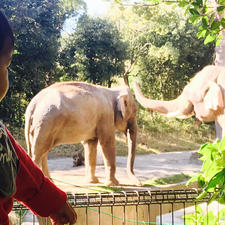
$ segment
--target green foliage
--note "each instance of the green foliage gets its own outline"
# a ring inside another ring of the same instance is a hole
[[[203,156],[199,159],[203,161],[203,166],[202,164],[201,172],[196,176],[191,179],[188,184],[197,181],[200,186],[203,187],[202,193],[197,197],[197,201],[202,199],[208,193],[212,193],[212,195],[210,199],[210,201],[217,200],[220,204],[225,204],[225,165],[224,161],[225,155],[225,137],[222,137],[224,138],[220,141],[217,140],[215,143],[207,143],[201,146],[200,150],[198,152]]]
[[[23,116],[27,102],[41,89],[57,78],[56,69],[56,62],[58,51],[60,44],[59,42],[61,33],[61,29],[66,18],[74,14],[81,8],[83,4],[81,0],[68,0],[64,2],[61,0],[34,0],[9,0],[11,1],[2,0],[0,3],[0,10],[3,11],[9,20],[13,28],[15,36],[15,52],[9,71],[10,88],[6,97],[1,103],[0,116],[2,120],[13,122],[21,125]],[[70,6],[63,5],[68,3],[70,1]]]
[[[197,31],[196,27],[188,23],[188,18],[184,16],[181,11],[175,12],[172,6],[165,6],[161,8],[158,7],[154,10],[155,14],[153,18],[151,18],[149,30],[145,32],[141,38],[143,43],[150,43],[144,56],[139,58],[137,65],[139,71],[138,76],[141,81],[144,93],[150,95],[154,98],[170,99],[178,96],[193,75],[206,65],[211,63],[213,59],[214,47],[213,45],[209,45],[205,46],[202,41],[196,37]],[[145,15],[147,19],[152,15],[152,8],[145,9],[140,8],[140,13],[137,8],[137,12]]]
[[[116,23],[123,35],[124,40],[129,41],[129,58],[126,62],[126,70],[129,80],[132,75],[138,77],[145,94],[155,98],[171,99],[180,94],[183,88],[194,74],[207,64],[211,64],[213,59],[214,45],[210,44],[206,46],[203,44],[203,40],[199,40],[196,36],[198,32],[197,28],[188,22],[188,17],[184,15],[185,13],[183,9],[174,10],[174,5],[170,5],[162,4],[154,6],[144,7],[141,3],[130,7],[125,7],[115,4],[110,10],[109,18]]]
[[[222,225],[224,220],[225,214],[225,209],[222,209],[218,212],[220,213],[215,213],[212,211],[210,211],[204,214],[202,209],[200,205],[196,205],[195,210],[195,212],[190,214],[185,215],[185,224],[192,225],[203,225],[207,224],[214,225],[220,224],[220,220],[221,222]]]
[[[126,43],[122,42],[119,32],[115,26],[111,23],[106,20],[98,18],[90,18],[86,15],[82,15],[78,21],[77,26],[74,33],[66,40],[65,46],[61,52],[59,60],[63,70],[66,74],[66,77],[70,79],[78,79],[87,81],[92,82],[96,84],[107,84],[110,88],[113,76],[120,75],[123,73],[124,67],[124,61],[126,58],[126,50],[127,46]]]
[[[178,6],[185,9],[185,14],[190,14],[189,22],[193,24],[198,26],[198,35],[197,33],[198,38],[204,38],[204,44],[207,44],[213,42],[218,46],[222,38],[221,32],[225,27],[225,20],[223,15],[225,8],[225,1],[223,0],[214,1],[192,0],[167,1],[157,0],[147,0],[143,1],[139,1],[136,5],[140,6],[144,9],[145,8],[151,8],[155,5],[161,7],[161,3],[173,4],[174,9],[178,10]],[[120,5],[127,1],[119,1],[114,0],[114,2],[118,2]],[[133,3],[132,1],[128,1],[129,2]]]
[[[220,16],[223,14],[225,7],[225,1],[223,0],[219,0],[217,3],[217,7],[214,7],[213,3],[209,1],[195,0],[191,1],[181,0],[178,5],[181,7],[186,9],[186,12],[189,12],[191,16],[189,20],[189,22],[195,25],[199,23],[200,23],[199,27],[198,38],[205,38],[204,43],[205,44],[207,44],[211,42],[215,42],[217,46],[218,45],[219,45],[222,38],[220,34],[221,29],[225,29],[224,18]]]
[[[209,203],[213,201],[217,201],[221,204],[225,204],[225,165],[224,161],[225,155],[225,137],[223,137],[221,141],[216,141],[213,143],[206,143],[202,145],[198,152],[203,156],[199,159],[204,162],[203,163],[200,173],[196,176],[190,179],[187,185],[196,181],[202,187],[202,191],[196,199],[196,201],[200,201],[209,193],[211,193]],[[220,224],[221,217],[223,221],[225,217],[225,208],[219,210],[219,213],[214,214],[211,210],[204,215],[202,210],[200,206],[197,206],[195,213],[186,215],[184,220],[189,224],[197,224],[201,225],[206,224],[208,220],[211,225]]]

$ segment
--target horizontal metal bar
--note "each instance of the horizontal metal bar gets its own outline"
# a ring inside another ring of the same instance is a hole
[[[195,189],[183,189],[179,190],[159,190],[137,191],[128,191],[104,193],[91,193],[73,194],[69,193],[67,194],[69,202],[73,205],[74,208],[88,207],[115,206],[138,205],[160,204],[177,203],[194,203],[197,196],[200,194],[201,190]],[[14,206],[14,210],[26,209],[26,207],[15,201]],[[202,202],[206,202],[210,199],[211,195],[209,193],[205,198],[200,201]]]

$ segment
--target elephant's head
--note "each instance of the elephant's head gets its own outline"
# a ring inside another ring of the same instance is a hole
[[[218,78],[220,74],[225,73],[225,68],[216,66],[207,66],[193,77],[190,83],[187,84],[179,97],[173,100],[169,101],[152,100],[145,98],[142,94],[140,89],[136,82],[134,84],[134,90],[137,101],[144,107],[150,110],[159,112],[169,117],[173,117],[185,119],[195,114],[196,118],[201,121],[210,122],[216,120],[217,116],[223,112],[224,106],[223,87],[217,83]]]
[[[135,102],[131,91],[126,85],[125,87],[121,87],[116,91],[117,95],[115,107],[115,126],[117,130],[121,131],[125,134],[127,138],[128,148],[128,156],[127,167],[127,171],[131,179],[132,179],[139,185],[140,183],[134,175],[133,168],[136,151],[137,126],[136,115],[137,111],[137,107]]]

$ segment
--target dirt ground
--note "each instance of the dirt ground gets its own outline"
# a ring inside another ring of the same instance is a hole
[[[196,151],[187,151],[185,152],[174,152],[158,154],[140,155],[136,156],[135,160],[134,171],[138,179],[143,183],[147,180],[155,178],[160,178],[182,173],[187,175],[192,176],[198,173],[201,167],[201,161],[198,160],[196,156]],[[84,193],[96,191],[100,188],[104,186],[104,165],[97,165],[96,171],[96,175],[99,179],[100,183],[91,185],[87,185],[84,178],[85,174],[85,166],[73,167],[73,157],[67,158],[53,158],[48,160],[48,163],[51,176],[55,184],[62,189],[67,192],[76,193]],[[131,183],[127,175],[126,170],[126,165],[127,157],[117,156],[117,163],[116,176],[120,183],[120,187],[126,190],[129,189],[139,189],[144,187],[138,187]]]

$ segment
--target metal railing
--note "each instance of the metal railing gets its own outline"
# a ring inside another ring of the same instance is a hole
[[[211,195],[208,195],[199,202],[194,201],[199,194],[199,190],[195,189],[183,189],[181,190],[159,190],[137,191],[128,191],[104,193],[95,193],[73,194],[68,193],[68,199],[76,211],[78,216],[77,225],[127,225],[148,224],[175,225],[188,224],[186,221],[187,215],[193,214],[193,224],[198,224],[197,219],[196,208],[201,205],[205,214],[209,211],[208,201]],[[19,217],[19,224],[34,225],[38,224],[34,216],[30,221],[26,221],[25,215],[28,210],[26,207],[17,202],[15,202],[13,209]],[[213,211],[218,214],[219,208],[221,206],[217,205],[213,207]],[[204,220],[207,222],[204,225],[210,224],[208,220]]]

